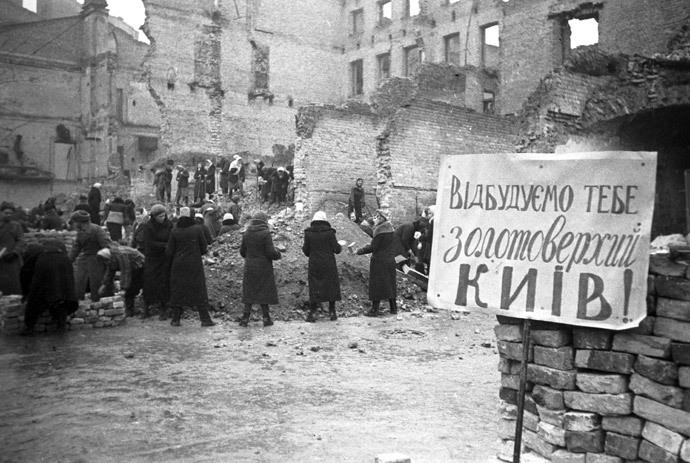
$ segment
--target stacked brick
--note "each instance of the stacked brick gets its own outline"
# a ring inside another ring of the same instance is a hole
[[[68,318],[68,329],[73,330],[119,326],[126,320],[124,301],[121,295],[111,297],[101,298],[99,302],[85,301],[80,301],[78,310]],[[24,305],[21,301],[21,296],[0,296],[0,331],[5,334],[18,334],[24,326]],[[57,327],[47,310],[39,318],[34,330],[39,333],[55,331]]]
[[[62,241],[69,250],[76,240],[76,231],[64,231],[44,230],[46,231],[28,232],[24,234],[24,240],[27,246],[31,244],[39,244],[42,240],[55,239]]]
[[[619,463],[644,462],[657,463],[690,462],[690,281],[683,278],[650,277],[649,315],[637,328],[620,332],[532,321],[527,370],[527,389],[523,419],[521,460],[527,462],[578,463]],[[501,416],[498,428],[502,443],[498,456],[499,460],[512,461],[517,415],[517,404],[522,353],[522,320],[500,317],[495,330],[500,355],[499,368],[501,375]]]

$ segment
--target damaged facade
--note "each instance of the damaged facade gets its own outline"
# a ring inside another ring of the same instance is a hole
[[[0,7],[3,15],[0,27],[0,169],[0,196],[26,206],[33,205],[51,195],[75,192],[75,182],[88,181],[114,174],[129,174],[156,157],[159,134],[160,116],[144,84],[140,83],[141,63],[149,46],[137,40],[138,33],[118,18],[109,17],[106,0],[86,0],[82,6],[74,0],[49,1],[39,0],[35,12],[24,9],[20,0],[1,0]]]

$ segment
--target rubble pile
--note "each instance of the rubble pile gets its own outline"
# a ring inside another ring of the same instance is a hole
[[[77,311],[67,318],[68,328],[72,330],[118,326],[126,320],[124,301],[121,295],[102,298],[97,303],[89,300],[79,302],[79,307]],[[0,297],[0,331],[6,334],[17,334],[24,328],[24,305],[21,301],[21,296],[9,295]],[[39,319],[34,329],[36,333],[57,331],[57,324],[50,316],[46,309]]]
[[[636,329],[619,331],[566,326],[552,323],[534,322],[528,347],[527,388],[522,435],[522,453],[529,454],[533,462],[611,462],[634,461],[659,462],[690,462],[690,282],[687,278],[687,264],[668,262],[664,264],[653,259],[648,284],[648,315]],[[512,462],[522,353],[522,320],[499,316],[499,325],[495,327],[500,357],[501,387],[499,395],[502,400],[499,433],[503,443],[498,456],[502,460]]]
[[[271,312],[275,319],[284,321],[302,319],[307,315],[309,297],[307,272],[308,260],[302,251],[303,231],[310,225],[310,219],[302,217],[291,208],[269,212],[274,244],[282,252],[282,258],[274,263],[280,305],[271,307]],[[210,303],[217,315],[231,321],[237,320],[242,312],[242,284],[244,261],[239,253],[242,233],[238,231],[220,236],[210,247],[204,261]],[[368,298],[369,256],[360,256],[350,253],[345,246],[341,253],[336,256],[340,278],[342,300],[336,305],[339,316],[345,317],[358,316],[371,308]],[[352,247],[362,247],[370,242],[370,238],[355,224],[340,214],[333,217],[329,213],[329,220],[336,233],[337,239],[356,244]],[[422,289],[406,280],[398,278],[398,306],[404,311],[421,310],[426,303],[426,294]],[[323,304],[317,314],[317,318],[327,318],[327,304]],[[259,317],[256,307],[253,316]],[[386,310],[385,301],[381,307]]]

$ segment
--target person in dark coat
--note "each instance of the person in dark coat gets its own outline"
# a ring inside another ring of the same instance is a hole
[[[141,318],[148,318],[151,314],[151,306],[159,306],[159,320],[166,320],[168,315],[170,268],[170,259],[166,253],[166,247],[170,237],[172,225],[167,216],[165,207],[160,204],[156,204],[151,207],[150,219],[143,225],[140,237],[145,258],[143,274],[144,278],[143,292],[144,308]]]
[[[234,216],[230,213],[225,213],[223,217],[222,224],[217,236],[220,236],[240,229],[239,225],[238,225],[234,219]]]
[[[75,290],[75,282],[71,263],[68,257],[65,244],[58,240],[46,240],[38,244],[33,244],[28,247],[24,256],[24,263],[21,269],[21,278],[22,293],[26,301],[24,321],[25,327],[20,334],[24,336],[33,336],[36,323],[43,311],[48,308],[51,315],[57,322],[58,332],[64,332],[66,328],[66,317],[78,309],[78,303]]]
[[[41,220],[40,229],[45,230],[64,230],[64,224],[53,205],[49,204],[45,210],[45,214]]]
[[[395,247],[395,257],[401,256],[397,265],[398,269],[402,270],[404,263],[409,262],[412,266],[415,260],[416,240],[420,238],[423,230],[421,220],[416,220],[410,223],[403,224],[395,228],[394,234],[396,238]]]
[[[227,195],[229,191],[229,174],[231,162],[225,158],[221,158],[219,165],[220,173],[219,177],[220,177],[219,185],[221,189],[221,193],[224,195]]]
[[[395,236],[393,228],[383,211],[377,210],[375,217],[375,226],[371,243],[364,247],[357,250],[355,254],[362,255],[371,253],[370,265],[369,298],[372,302],[372,309],[364,315],[375,317],[380,315],[379,311],[380,301],[385,299],[389,301],[391,314],[397,313],[396,294]]]
[[[365,207],[365,192],[363,188],[363,178],[357,178],[355,186],[351,190],[350,196],[348,202],[348,216],[352,218],[352,214],[354,213],[354,220],[357,224],[361,223],[363,217],[362,208]]]
[[[250,319],[252,304],[258,304],[262,307],[263,326],[273,326],[269,310],[269,305],[279,303],[273,267],[273,261],[281,258],[281,253],[274,247],[268,223],[268,215],[262,211],[258,211],[252,217],[243,235],[240,247],[240,254],[245,260],[243,279],[243,296],[244,310],[239,325],[246,327]]]
[[[98,290],[105,271],[103,263],[98,261],[96,253],[107,246],[108,242],[105,232],[99,225],[91,223],[89,215],[84,211],[77,211],[72,214],[71,219],[77,231],[76,239],[68,254],[70,261],[76,263],[74,276],[77,299],[84,301],[87,285],[90,291],[91,300],[95,302],[99,300]]]
[[[339,278],[335,255],[340,253],[342,249],[336,238],[336,233],[327,220],[326,212],[318,211],[314,216],[309,228],[305,230],[302,252],[309,258],[308,265],[308,274],[310,311],[306,319],[307,322],[315,322],[315,312],[319,303],[328,301],[330,320],[337,320],[335,303],[341,299]]]
[[[422,258],[422,262],[426,265],[426,269],[425,273],[428,274],[430,270],[430,264],[433,236],[433,228],[434,222],[435,206],[432,205],[427,207],[424,213],[425,216],[428,220],[428,224],[426,230],[422,234],[419,239],[421,246],[420,254]]]
[[[193,177],[194,177],[195,181],[194,190],[194,203],[201,202],[205,199],[206,191],[206,186],[207,172],[201,163],[199,163]]]
[[[105,222],[106,227],[110,235],[110,239],[113,241],[118,242],[123,238],[123,227],[125,223],[125,218],[127,210],[127,206],[121,197],[115,197],[110,203],[106,204],[104,211],[106,217]]]
[[[263,166],[258,180],[259,182],[261,203],[269,200],[273,203],[273,179],[275,175],[276,171],[275,167]]]
[[[79,210],[83,210],[91,214],[91,210],[89,205],[87,196],[83,194],[79,196],[78,200],[78,204],[76,204],[73,211],[72,212]]]
[[[24,249],[24,232],[22,226],[17,222],[12,219],[15,212],[15,207],[12,203],[4,202],[0,206],[0,292],[5,295],[14,294],[21,294],[20,274],[20,270],[22,266],[22,256]]]
[[[184,200],[184,205],[187,206],[189,205],[189,173],[185,167],[181,165],[177,165],[178,172],[176,178],[177,183],[176,198],[175,202],[178,207],[181,206],[181,200]]]
[[[277,202],[279,205],[287,201],[287,197],[288,187],[290,179],[284,167],[278,167],[272,180],[272,198],[270,203]]]
[[[203,327],[215,325],[209,314],[207,289],[202,257],[207,251],[206,239],[201,228],[195,224],[189,208],[183,206],[180,210],[180,217],[172,231],[166,249],[166,253],[171,259],[170,282],[170,304],[172,315],[171,326],[180,326],[180,319],[184,307],[189,306],[196,307]]]
[[[216,187],[215,173],[216,167],[214,163],[209,158],[206,164],[206,191],[209,195],[213,195],[215,193]]]
[[[242,217],[242,208],[239,204],[240,196],[236,194],[231,197],[231,201],[228,206],[227,212],[231,214],[238,226]]]
[[[100,206],[102,199],[101,193],[100,189],[102,185],[99,183],[94,183],[90,189],[87,197],[87,201],[90,208],[90,219],[92,224],[100,225],[101,221],[100,216]]]

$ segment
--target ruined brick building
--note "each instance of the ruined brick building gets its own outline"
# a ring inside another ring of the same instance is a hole
[[[160,122],[160,116],[145,85],[139,82],[141,64],[150,46],[137,40],[138,33],[119,18],[109,16],[106,0],[85,0],[83,6],[74,0],[38,0],[35,12],[22,7],[22,0],[0,0],[0,197],[12,200],[24,206],[31,206],[53,194],[74,192],[79,181],[88,181],[118,172],[127,173],[156,157]]]
[[[683,172],[689,166],[687,133],[690,66],[687,29],[690,21],[690,4],[682,0],[603,0],[595,3],[566,0],[303,0],[221,1],[143,0],[148,14],[146,28],[153,45],[146,63],[149,85],[163,116],[162,143],[170,153],[196,152],[214,154],[246,150],[259,155],[270,155],[274,146],[296,145],[297,198],[313,209],[327,200],[343,201],[355,177],[364,177],[371,204],[390,207],[395,221],[410,219],[423,205],[434,201],[439,155],[461,153],[611,149],[656,150],[660,152],[658,222],[655,232],[667,232],[685,227]],[[574,20],[589,20],[597,21],[598,41],[591,46],[575,48],[570,45],[570,27]]]
[[[143,0],[148,20],[143,28],[152,43],[141,59],[140,75],[125,87],[110,86],[109,121],[117,119],[116,88],[123,88],[128,116],[143,105],[152,127],[161,124],[157,158],[210,157],[245,151],[258,158],[294,153],[297,196],[309,208],[321,207],[328,200],[343,203],[355,178],[364,177],[369,204],[390,208],[395,223],[412,218],[423,206],[434,202],[439,157],[444,154],[615,149],[659,151],[658,194],[654,234],[685,230],[684,170],[689,169],[687,128],[690,93],[690,63],[688,48],[690,5],[686,0],[602,0],[595,2],[568,0],[284,0]],[[596,23],[596,43],[582,48],[571,44],[571,27],[581,20]],[[116,150],[124,144],[115,142],[95,158],[117,161]],[[97,17],[101,0],[89,7],[95,11],[81,18]],[[146,90],[147,96],[129,93]],[[131,121],[146,126],[143,118]]]

